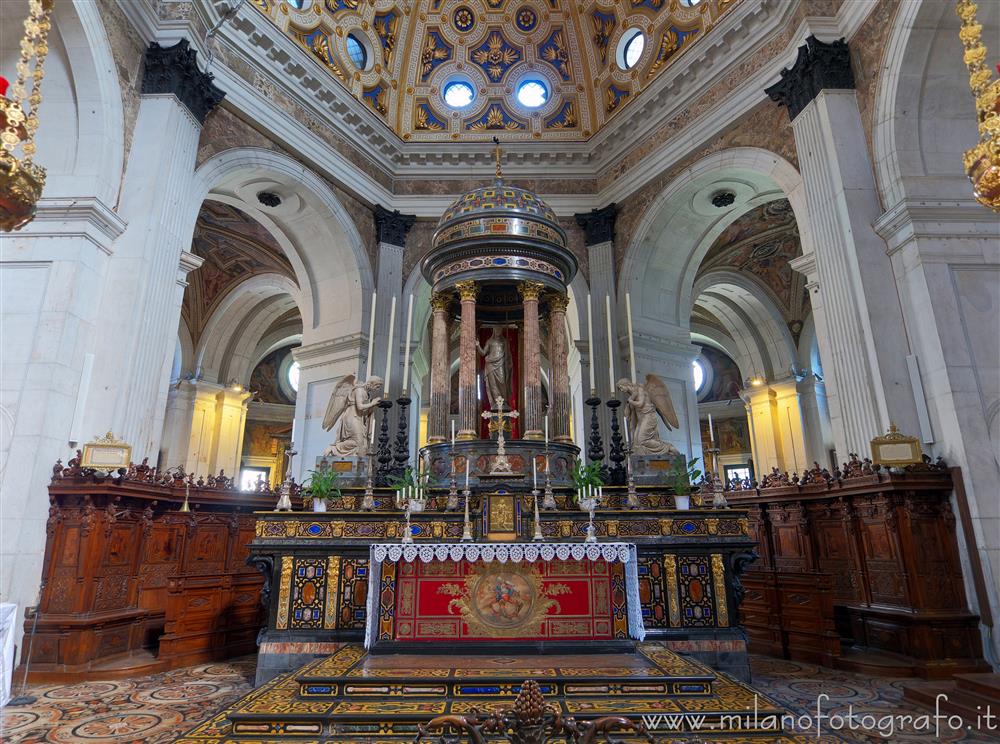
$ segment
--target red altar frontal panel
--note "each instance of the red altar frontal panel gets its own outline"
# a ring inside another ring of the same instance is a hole
[[[603,561],[539,561],[535,563],[471,562],[463,561],[399,562],[397,568],[394,641],[449,641],[505,639],[518,640],[602,640],[628,637],[624,569],[622,564]]]

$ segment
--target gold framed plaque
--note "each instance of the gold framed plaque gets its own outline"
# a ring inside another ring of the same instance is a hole
[[[130,467],[132,450],[131,445],[119,440],[109,431],[104,437],[100,437],[83,445],[80,467],[109,471]]]
[[[899,432],[895,424],[891,424],[888,433],[871,441],[872,463],[891,467],[922,463],[923,455],[919,440],[915,437],[907,436]]]

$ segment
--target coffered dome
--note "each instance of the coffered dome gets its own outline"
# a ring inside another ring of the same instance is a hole
[[[358,0],[253,0],[254,6],[324,66],[338,83],[346,88],[405,141],[483,141],[497,135],[506,140],[584,141],[627,107],[691,46],[697,43],[738,0],[600,0],[587,4],[557,0],[381,0],[363,3]]]

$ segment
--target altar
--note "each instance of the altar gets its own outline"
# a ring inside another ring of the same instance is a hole
[[[415,644],[461,644],[463,649],[478,648],[495,652],[497,640],[517,641],[520,648],[559,646],[564,650],[587,640],[591,653],[609,641],[645,638],[639,593],[636,545],[619,542],[591,544],[577,543],[443,543],[432,545],[373,544],[370,549],[365,647],[376,652],[389,653],[413,649]]]

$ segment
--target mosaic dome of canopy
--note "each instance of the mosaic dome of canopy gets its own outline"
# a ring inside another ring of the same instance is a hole
[[[741,0],[600,0],[580,3],[550,0],[250,0],[261,12],[326,67],[335,79],[406,141],[477,141],[499,136],[505,140],[585,140],[628,106],[661,74]],[[525,106],[517,94],[524,83],[537,83],[545,93],[542,105]],[[449,104],[444,95],[453,83],[465,84],[459,92],[473,99],[461,108]],[[628,48],[638,29],[642,44]]]

